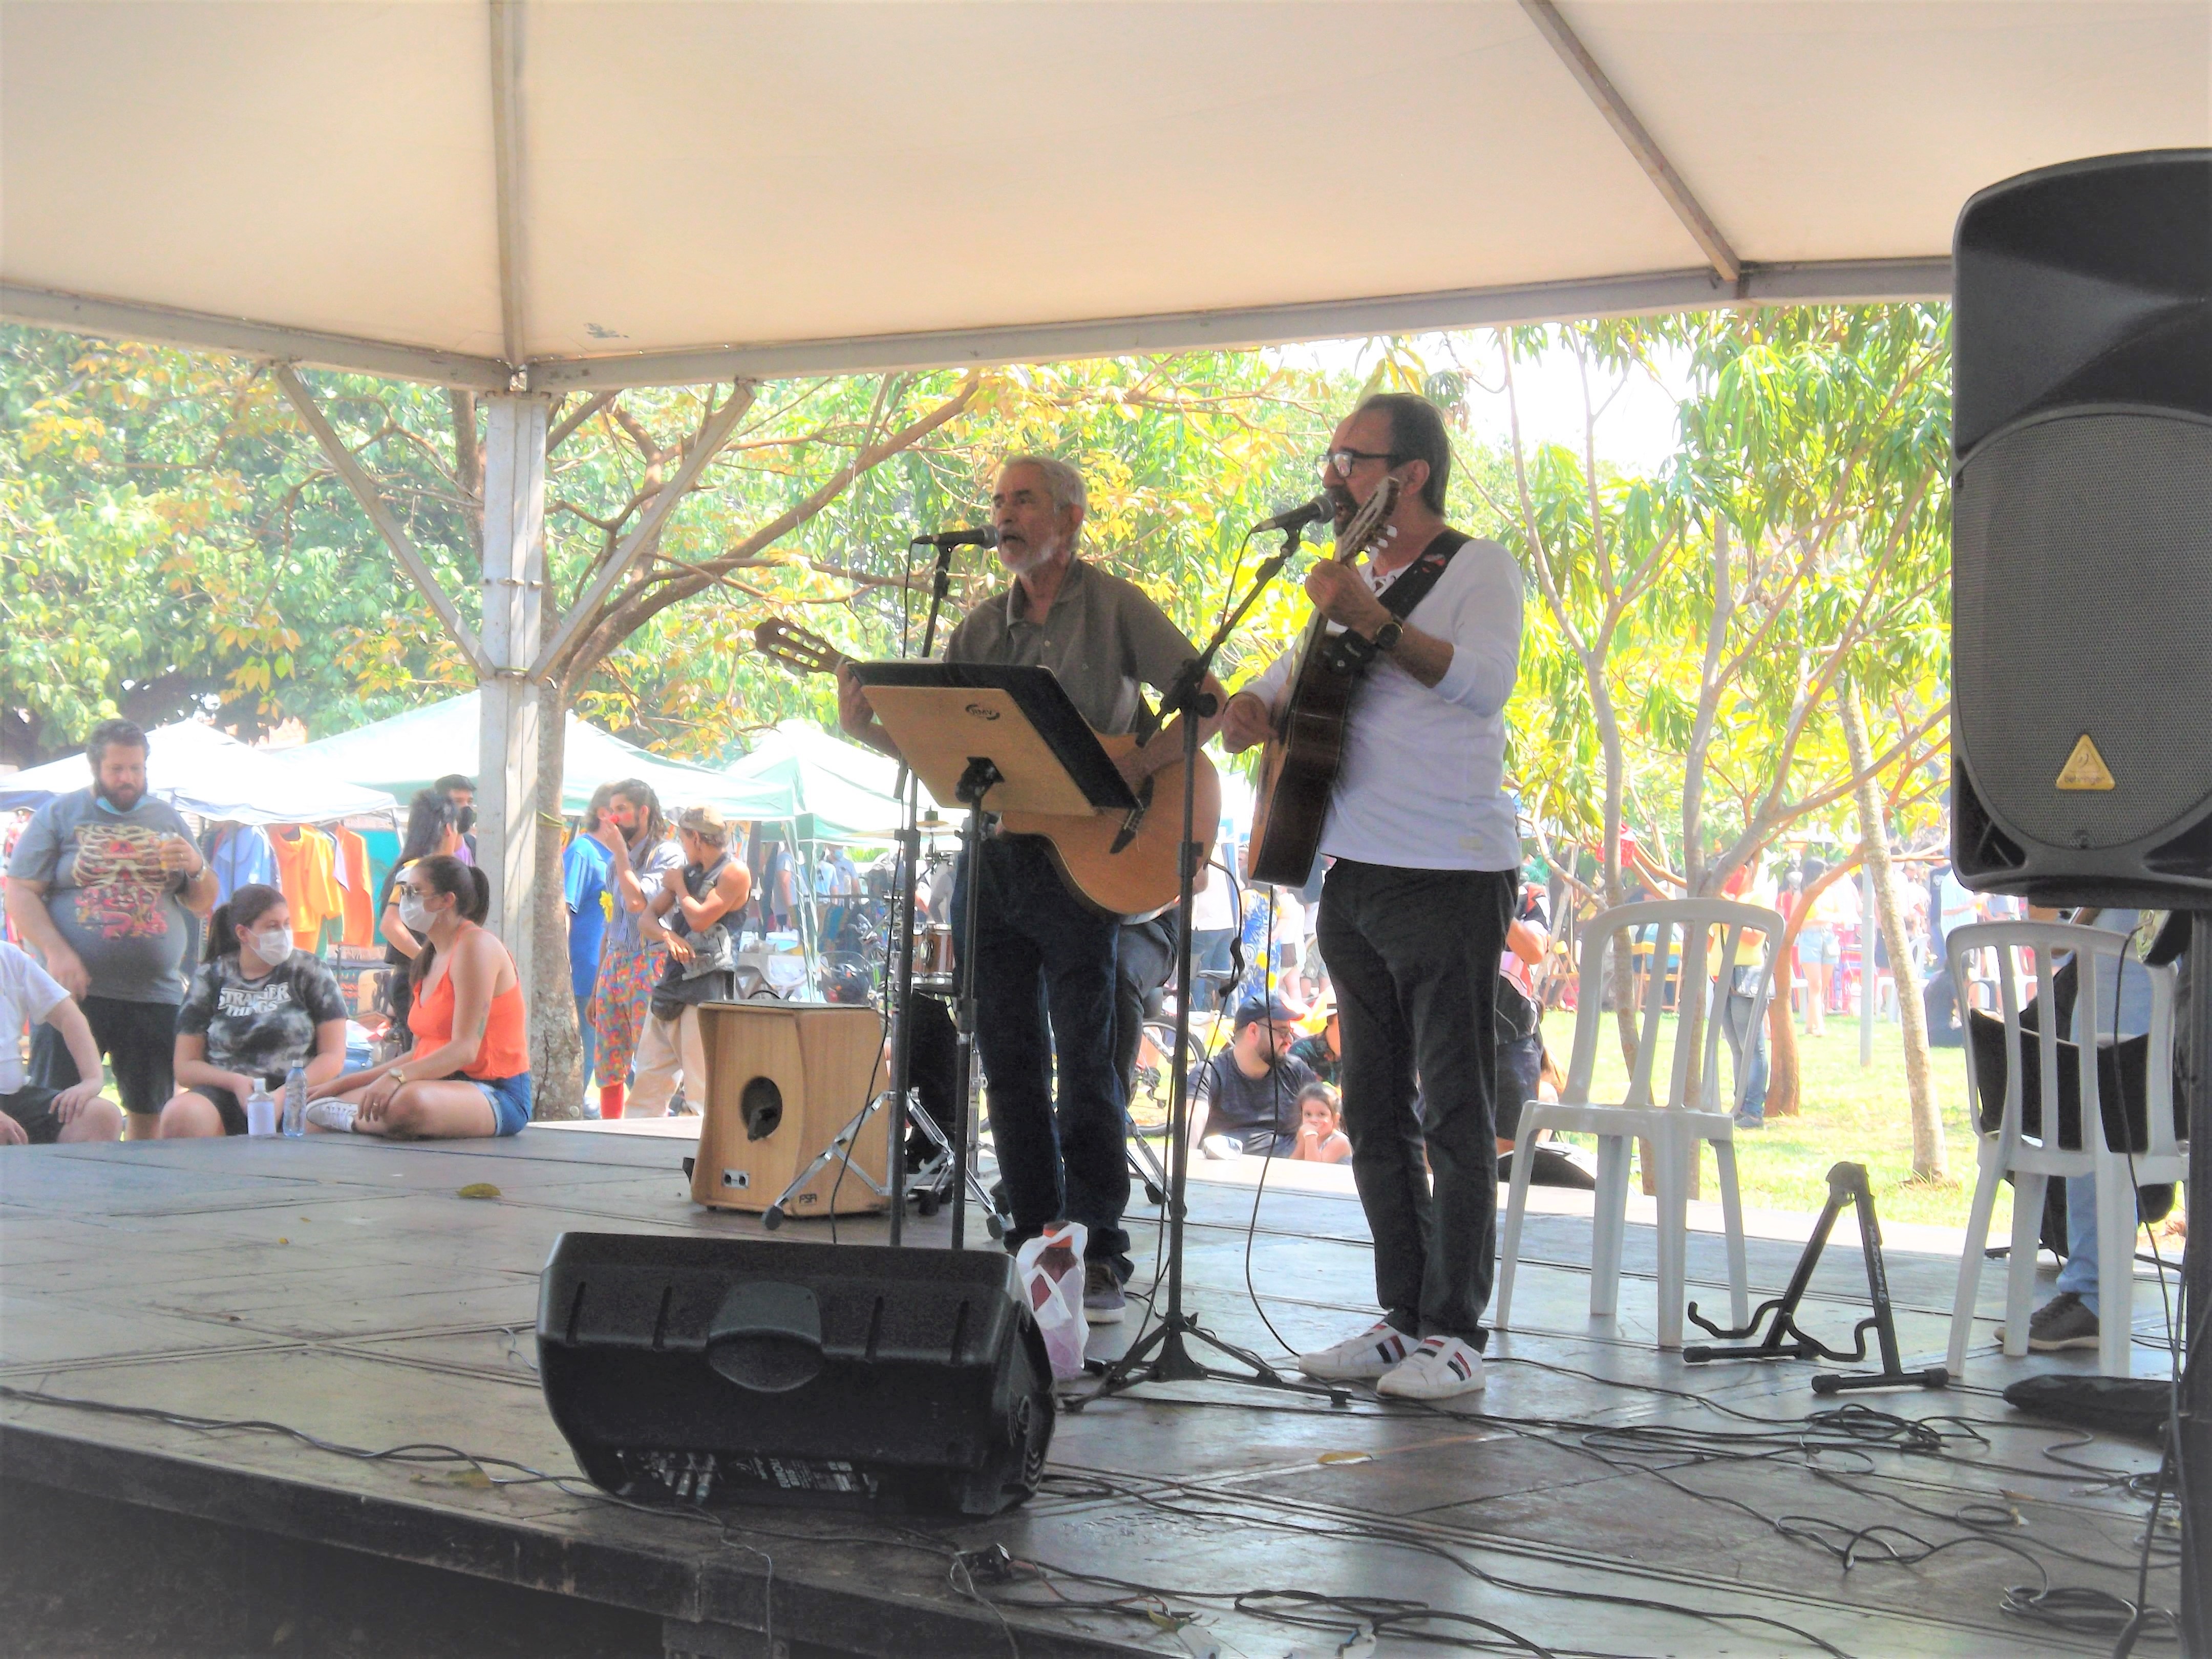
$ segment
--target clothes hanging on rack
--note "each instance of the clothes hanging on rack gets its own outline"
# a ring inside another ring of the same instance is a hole
[[[368,946],[376,943],[375,884],[366,841],[361,834],[341,825],[335,833],[339,853],[339,870],[344,883],[342,942],[349,946]]]
[[[248,884],[279,884],[278,867],[268,833],[258,825],[225,823],[216,826],[204,851],[216,878],[216,903],[227,903],[239,888]]]
[[[277,831],[270,839],[290,916],[295,943],[301,950],[317,950],[325,921],[343,914],[344,894],[335,878],[336,846],[331,838],[322,831],[302,826]]]

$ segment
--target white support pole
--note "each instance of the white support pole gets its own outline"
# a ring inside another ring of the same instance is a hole
[[[544,496],[549,400],[542,396],[500,395],[487,398],[488,428],[484,453],[482,638],[489,668],[482,678],[477,857],[492,888],[489,925],[506,945],[526,988],[529,983],[537,821],[538,687],[529,669],[539,649],[541,611],[545,590]]]

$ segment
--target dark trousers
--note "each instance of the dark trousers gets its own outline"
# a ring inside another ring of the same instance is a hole
[[[1129,1194],[1124,1094],[1115,1066],[1117,918],[1101,915],[1078,900],[1056,872],[1043,842],[1026,837],[993,837],[981,844],[976,871],[961,871],[953,913],[957,939],[970,877],[978,881],[975,972],[977,1044],[988,1080],[988,1111],[1000,1173],[1011,1204],[1013,1225],[1004,1241],[1011,1251],[1057,1219],[1081,1222],[1088,1231],[1087,1257],[1111,1261],[1126,1278],[1129,1241],[1121,1224]],[[1059,1102],[1053,1102],[1055,1062]]]
[[[79,1000],[95,1044],[112,1069],[124,1110],[143,1115],[157,1115],[173,1092],[173,1060],[178,1004],[136,1002],[93,994]],[[35,1028],[31,1058],[32,1082],[60,1091],[82,1080],[64,1042],[52,1026],[42,1023]]]
[[[1133,1091],[1133,1077],[1149,1001],[1172,975],[1175,964],[1175,927],[1171,916],[1124,926],[1119,931],[1117,943],[1115,1067],[1126,1097]]]
[[[1516,892],[1516,872],[1410,870],[1338,860],[1326,877],[1316,935],[1334,990],[1343,1038],[1342,1106],[1356,1184],[1373,1237],[1377,1299],[1390,1323],[1412,1334],[1458,1336],[1480,1348],[1486,1338],[1480,1324],[1495,1273],[1496,1164],[1494,1111],[1496,982]]]

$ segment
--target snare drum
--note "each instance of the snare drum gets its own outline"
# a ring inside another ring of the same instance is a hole
[[[917,976],[949,976],[955,971],[952,931],[949,926],[933,925],[917,931],[915,970]]]

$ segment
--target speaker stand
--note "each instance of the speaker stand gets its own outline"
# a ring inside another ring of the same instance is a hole
[[[2194,1202],[2184,1249],[2180,1310],[2185,1349],[2176,1389],[2177,1411],[2172,1436],[2182,1528],[2179,1602],[2183,1651],[2196,1655],[2212,1653],[2212,1354],[2207,1352],[2207,1334],[2212,1334],[2212,1206]],[[2200,910],[2191,915],[2189,951],[2191,1197],[2203,1191],[2198,1178],[2212,1145],[2212,911]]]

